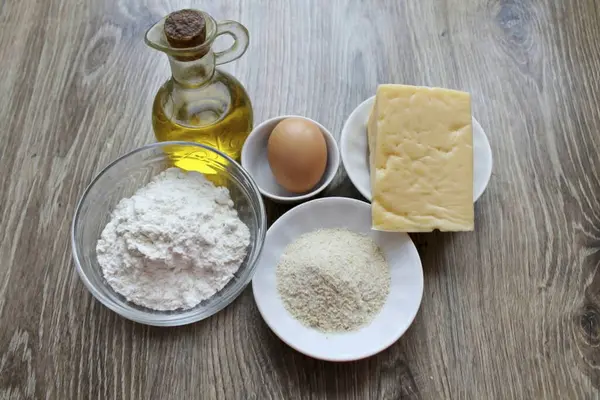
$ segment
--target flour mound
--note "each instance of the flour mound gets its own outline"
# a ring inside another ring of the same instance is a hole
[[[189,309],[212,296],[231,280],[245,258],[250,240],[249,228],[239,219],[227,188],[216,187],[201,174],[193,172],[185,172],[177,168],[169,168],[153,178],[150,183],[136,192],[132,197],[123,199],[117,205],[97,244],[97,258],[105,278],[112,288],[133,303],[155,310]]]

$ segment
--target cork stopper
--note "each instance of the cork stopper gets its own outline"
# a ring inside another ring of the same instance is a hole
[[[183,9],[169,14],[166,19],[164,25],[164,32],[167,40],[172,47],[177,48],[188,48],[197,46],[203,43],[206,39],[206,22],[204,16],[200,11],[189,9]],[[202,57],[206,52],[199,54],[197,58]]]

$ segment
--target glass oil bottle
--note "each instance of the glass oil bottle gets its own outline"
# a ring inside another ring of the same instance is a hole
[[[242,147],[253,126],[253,114],[251,102],[242,84],[233,76],[216,68],[217,65],[228,63],[242,56],[248,47],[249,39],[247,29],[237,22],[231,21],[216,22],[209,14],[198,10],[185,9],[170,14],[150,28],[146,34],[146,42],[150,47],[168,54],[172,75],[158,91],[154,99],[152,111],[152,120],[155,136],[158,141],[179,141],[194,142],[209,146],[220,151],[235,160],[239,160]],[[202,158],[211,153],[200,154],[197,146],[192,153],[189,146],[178,145],[172,147],[169,151],[177,166],[183,169],[210,173],[209,167],[203,166]],[[211,46],[218,35],[231,35],[235,41],[230,48],[220,52],[213,52]]]

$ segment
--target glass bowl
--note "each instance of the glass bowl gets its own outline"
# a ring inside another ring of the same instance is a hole
[[[77,206],[72,224],[71,237],[74,262],[81,279],[93,296],[110,309],[124,317],[143,324],[158,326],[178,326],[202,320],[218,312],[234,301],[251,280],[264,242],[267,226],[265,209],[258,187],[248,173],[236,162],[226,155],[210,147],[190,142],[162,142],[147,145],[132,151],[112,162],[97,175],[86,189]],[[111,288],[104,278],[96,256],[96,244],[116,205],[123,198],[132,196],[136,190],[148,183],[152,177],[172,166],[201,172],[216,184],[228,188],[239,217],[250,229],[250,242],[246,258],[230,282],[213,296],[191,309],[170,311],[156,311],[131,303]]]

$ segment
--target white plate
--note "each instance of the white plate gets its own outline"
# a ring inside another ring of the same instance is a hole
[[[368,160],[367,122],[375,99],[374,95],[362,103],[352,112],[344,125],[341,136],[341,154],[344,167],[351,181],[361,194],[371,202],[372,196],[370,182],[370,168]],[[473,148],[474,178],[473,192],[474,203],[483,194],[491,177],[492,165],[492,154],[490,145],[486,135],[478,121],[473,117]]]
[[[294,349],[311,357],[331,361],[349,361],[368,357],[390,346],[407,330],[415,317],[419,308],[423,291],[423,275],[421,263],[417,250],[409,236],[403,233],[380,232],[371,230],[371,212],[369,203],[353,199],[337,197],[328,197],[307,202],[292,209],[279,218],[268,230],[264,245],[252,283],[255,300],[262,317],[277,336]],[[381,311],[370,324],[356,331],[347,333],[326,333],[304,326],[287,312],[276,288],[276,267],[285,247],[302,234],[316,230],[328,228],[345,228],[358,233],[369,235],[381,248],[390,267],[391,275],[390,293]]]

